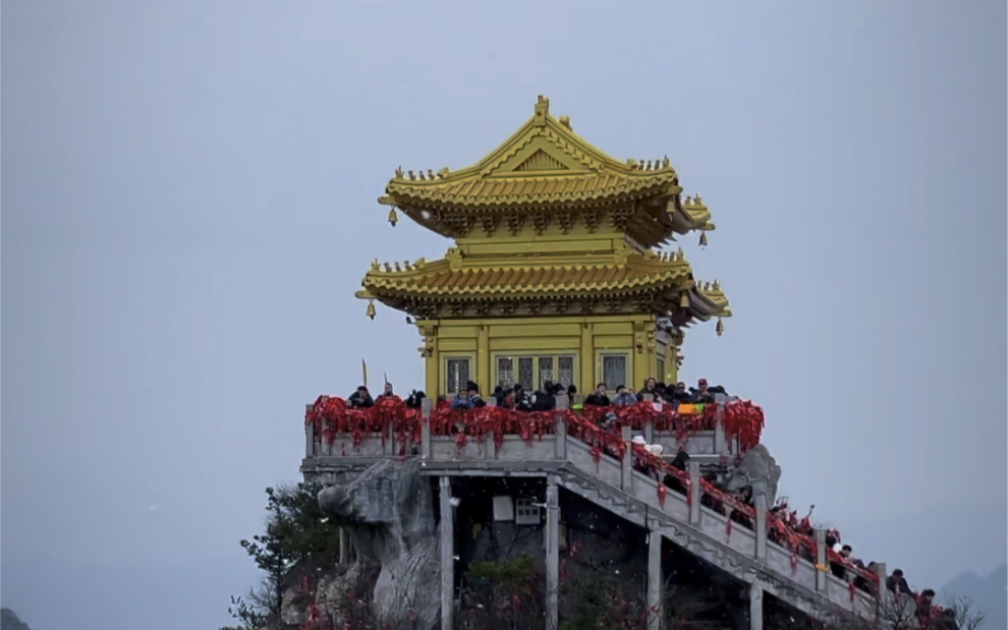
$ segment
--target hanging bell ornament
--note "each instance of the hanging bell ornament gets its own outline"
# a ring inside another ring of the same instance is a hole
[[[701,232],[700,238],[699,240],[699,244],[701,247],[705,247],[708,245],[708,241],[705,232]]]
[[[688,309],[690,306],[690,302],[688,292],[683,292],[681,297],[680,306],[683,309]]]
[[[376,316],[376,309],[373,303],[373,301],[369,301],[366,312],[367,316],[372,320],[374,320]]]
[[[724,331],[724,326],[721,318],[718,318],[718,320],[716,326],[716,333],[719,337],[723,335]]]
[[[398,220],[397,211],[396,213],[395,207],[392,207],[389,212],[388,217],[388,221],[394,228]]]

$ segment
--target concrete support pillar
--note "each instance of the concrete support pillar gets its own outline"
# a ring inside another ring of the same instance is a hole
[[[762,586],[754,583],[750,585],[749,602],[749,610],[750,630],[763,630],[763,600],[764,592]]]
[[[451,503],[451,493],[450,478],[442,475],[439,480],[440,490],[440,543],[441,565],[441,630],[453,630],[454,596],[454,515]]]
[[[558,630],[559,590],[559,512],[557,475],[551,474],[547,476],[546,499],[546,630]]]
[[[339,561],[342,565],[349,561],[350,553],[347,530],[343,527],[339,527],[338,531],[339,539]]]
[[[755,525],[755,544],[756,560],[765,561],[767,556],[767,512],[766,495],[760,494],[754,497],[756,520]]]
[[[648,567],[647,590],[648,630],[661,630],[663,611],[662,607],[663,581],[661,562],[662,535],[658,532],[653,531],[648,534]]]

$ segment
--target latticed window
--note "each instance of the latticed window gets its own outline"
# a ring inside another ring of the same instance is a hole
[[[562,356],[558,358],[558,374],[557,381],[566,388],[573,384],[574,380],[574,358],[571,356]]]
[[[602,356],[602,379],[606,386],[607,390],[614,391],[620,385],[626,385],[627,377],[627,356],[624,354],[607,354]]]
[[[457,393],[464,388],[466,383],[470,380],[470,358],[446,358],[446,370],[447,374],[446,393]]]
[[[510,357],[497,357],[497,384],[506,389],[512,388],[515,382],[514,367],[514,359]]]
[[[495,376],[495,382],[508,389],[518,382],[527,391],[541,390],[547,381],[562,385],[565,389],[575,382],[576,356],[568,355],[506,356],[497,355],[495,363],[497,372]]]
[[[538,357],[539,367],[538,385],[539,389],[543,389],[545,382],[554,382],[553,357]]]
[[[532,357],[520,357],[518,360],[518,377],[517,382],[521,384],[526,391],[533,391],[535,382],[534,377],[534,365]]]

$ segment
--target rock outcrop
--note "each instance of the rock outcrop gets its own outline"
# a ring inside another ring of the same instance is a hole
[[[776,501],[778,485],[782,470],[764,445],[759,444],[747,452],[737,467],[730,470],[726,485],[726,490],[733,493],[741,490],[747,486],[752,486],[754,497],[762,495],[766,497],[767,506],[772,506]]]
[[[18,618],[18,617],[10,608],[2,608],[0,611],[0,630],[30,630],[29,626]]]
[[[436,525],[433,492],[428,479],[422,476],[417,462],[402,463],[386,460],[373,465],[350,483],[325,488],[319,494],[319,504],[323,511],[345,528],[361,564],[381,566],[374,586],[371,604],[376,618],[392,627],[415,627],[426,630],[435,626],[440,616],[440,574],[439,539]],[[334,590],[327,585],[326,591]]]

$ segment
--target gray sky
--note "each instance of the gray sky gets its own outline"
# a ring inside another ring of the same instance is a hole
[[[187,575],[186,567],[245,566],[237,540],[260,531],[265,486],[295,479],[303,447],[303,406],[322,392],[346,395],[358,384],[362,356],[403,390],[423,384],[418,336],[399,313],[381,308],[373,323],[353,293],[372,259],[438,258],[450,243],[406,221],[391,229],[377,199],[395,168],[460,168],[478,160],[527,120],[539,93],[586,138],[617,158],[669,156],[689,194],[701,192],[719,226],[702,252],[691,236],[683,245],[700,278],[721,280],[736,313],[718,339],[712,323],[687,334],[684,377],[707,377],[765,406],[766,442],[783,467],[782,491],[840,529],[864,556],[903,566],[915,586],[938,585],[962,570],[988,571],[1006,558],[1006,134],[1005,2],[994,1],[692,2],[219,2],[6,2],[2,21],[2,544],[4,600],[37,629],[66,628],[9,568],[38,566],[45,557],[72,573],[50,579],[51,591],[69,590],[99,569]],[[219,601],[217,615],[191,621],[207,628],[226,620],[227,594],[241,591],[250,574],[237,570],[200,587]],[[102,604],[104,627],[118,629],[142,611]],[[905,522],[903,551],[879,547]],[[963,531],[955,528],[973,511],[986,515]],[[178,619],[157,619],[152,627],[178,629]],[[213,573],[192,569],[190,583]]]

